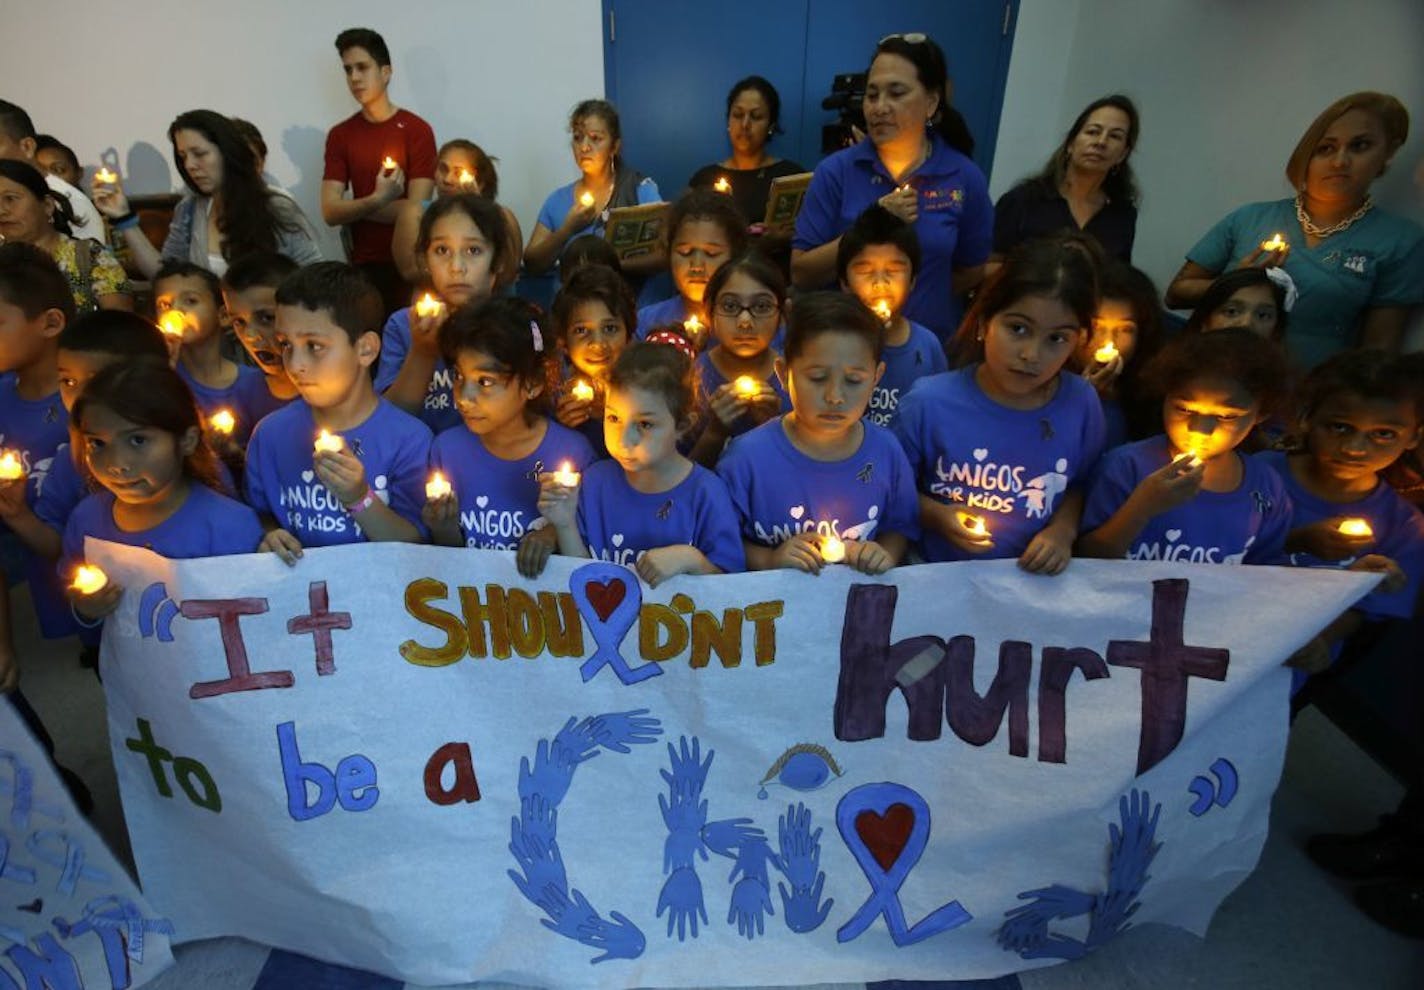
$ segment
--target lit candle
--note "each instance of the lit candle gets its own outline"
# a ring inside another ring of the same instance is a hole
[[[903,193],[908,191],[912,191],[912,187],[911,183],[907,182],[897,187],[897,192]]]
[[[476,185],[476,179],[472,172],[467,169],[461,168],[458,174],[458,183],[462,189],[472,191]]]
[[[820,554],[824,562],[830,564],[842,563],[845,559],[846,553],[844,541],[834,535],[828,535],[821,540],[820,547]]]
[[[382,162],[383,171],[389,172],[398,169],[398,164],[391,156],[386,156]]]
[[[695,315],[693,315],[683,322],[684,331],[694,343],[699,342],[704,329],[700,319]]]
[[[1173,465],[1185,463],[1188,469],[1194,469],[1202,464],[1202,461],[1196,452],[1189,451],[1177,455],[1173,460]]]
[[[958,513],[958,520],[966,531],[972,536],[983,538],[989,535],[985,521],[982,517],[967,513]]]
[[[344,449],[344,441],[341,436],[322,429],[316,438],[314,447],[316,452],[338,452]]]
[[[1372,537],[1374,532],[1368,522],[1362,518],[1347,518],[1340,523],[1338,529],[1341,534],[1349,536]]]
[[[15,481],[24,477],[24,467],[18,455],[13,451],[5,451],[0,456],[0,481]]]
[[[427,292],[416,302],[415,309],[417,316],[424,317],[433,317],[439,315],[444,308],[444,303]]]
[[[209,425],[214,432],[221,435],[229,435],[233,433],[236,423],[235,415],[229,409],[220,409],[209,418]]]
[[[93,595],[103,588],[108,584],[108,577],[98,566],[80,565],[76,570],[71,587],[83,595]]]
[[[563,487],[570,488],[576,487],[579,483],[580,477],[579,473],[573,470],[571,462],[564,461],[554,475],[555,482]]]
[[[887,300],[881,299],[876,302],[873,306],[874,311],[881,321],[888,324],[890,322],[892,314],[891,306]]]
[[[583,380],[577,380],[572,387],[570,394],[577,400],[585,402],[589,402],[593,400],[595,392],[592,386],[587,382]]]
[[[117,182],[118,178],[117,174],[106,167],[102,167],[95,173],[95,179],[99,182],[107,184],[113,184]]]
[[[1096,362],[1104,364],[1108,363],[1118,356],[1119,352],[1113,341],[1109,340],[1094,351],[1094,358]]]
[[[726,177],[723,176],[718,178],[714,185],[714,189],[719,193],[726,194],[730,193],[731,189],[730,183]]]
[[[425,488],[427,500],[433,500],[450,495],[453,489],[450,483],[439,471],[433,473]]]
[[[579,196],[579,201],[582,206],[586,208],[594,206],[595,198],[591,192],[586,191]]]
[[[162,332],[166,335],[179,338],[183,337],[187,328],[187,317],[183,312],[176,310],[168,310],[159,318],[159,326]]]
[[[736,393],[742,396],[752,396],[757,394],[760,390],[760,386],[756,379],[750,376],[744,375],[737,378],[734,383],[734,389]]]
[[[1283,250],[1289,245],[1284,239],[1282,234],[1278,232],[1273,235],[1272,238],[1261,243],[1261,249],[1268,252],[1278,252]]]

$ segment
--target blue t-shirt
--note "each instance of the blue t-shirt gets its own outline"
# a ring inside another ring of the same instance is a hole
[[[731,442],[717,467],[739,516],[743,539],[771,548],[798,534],[809,531],[867,542],[887,532],[897,532],[913,540],[919,538],[919,509],[913,474],[901,446],[889,430],[864,421],[862,444],[852,456],[835,462],[818,461],[799,451],[787,436],[781,418],[762,425]]]
[[[489,452],[480,438],[462,425],[441,433],[433,442],[430,458],[431,467],[442,472],[450,482],[459,507],[460,529],[468,547],[501,550],[515,549],[532,522],[538,518],[539,474],[560,469],[567,460],[574,471],[583,472],[594,459],[592,450],[583,435],[548,419],[546,434],[533,453],[518,460],[504,460]]]
[[[634,339],[643,340],[653,329],[672,325],[681,326],[692,314],[686,302],[680,294],[641,308],[637,310],[637,324],[634,334]]]
[[[1377,589],[1352,606],[1372,619],[1411,618],[1424,575],[1424,516],[1382,481],[1364,498],[1349,503],[1330,502],[1306,490],[1295,477],[1288,464],[1288,455],[1280,451],[1268,451],[1255,457],[1274,468],[1282,479],[1293,509],[1290,528],[1294,529],[1325,519],[1343,516],[1362,518],[1368,522],[1374,535],[1373,545],[1365,552],[1390,557],[1405,573],[1409,581],[1403,590],[1389,595]],[[1305,553],[1288,554],[1288,562],[1294,566],[1344,569],[1355,561],[1354,557],[1339,561],[1326,561]]]
[[[269,513],[307,548],[363,542],[367,538],[337,498],[316,478],[313,467],[314,441],[318,431],[309,405],[297,400],[261,420],[248,443],[245,478],[248,503],[260,513]],[[396,513],[423,530],[420,517],[431,441],[430,431],[424,424],[383,399],[361,425],[341,433],[347,449],[362,462],[369,487]]]
[[[1187,259],[1216,274],[1230,269],[1279,231],[1292,246],[1283,267],[1295,282],[1300,295],[1289,316],[1286,344],[1293,358],[1305,367],[1313,367],[1334,353],[1356,346],[1365,309],[1377,306],[1409,306],[1424,302],[1424,230],[1410,221],[1375,207],[1347,229],[1309,247],[1297,221],[1293,199],[1243,205],[1213,226],[1187,254]]]
[[[971,268],[986,263],[993,245],[993,206],[983,174],[969,158],[949,147],[937,134],[931,133],[931,156],[908,180],[918,192],[918,214],[914,227],[921,246],[922,263],[903,313],[945,339],[959,323],[960,305],[949,290],[953,268]],[[863,212],[898,185],[884,167],[872,142],[867,139],[825,158],[816,168],[796,221],[792,248],[806,251],[830,242],[845,232]]]
[[[395,381],[411,347],[410,306],[393,312],[383,329],[381,350],[378,361],[375,384],[378,393],[385,393]],[[434,372],[428,385],[422,409],[418,417],[434,434],[463,424],[455,405],[451,371],[442,357],[437,357]]]
[[[1042,408],[1018,411],[1001,405],[984,394],[975,379],[976,365],[918,380],[901,402],[895,430],[916,476],[918,490],[984,519],[995,546],[984,554],[967,554],[927,528],[922,537],[924,555],[929,562],[971,559],[1017,558],[1051,518],[1068,486],[1086,482],[1103,451],[1104,425],[1100,401],[1094,389],[1081,377],[1060,371],[1057,392]]]
[[[1219,564],[1282,564],[1285,540],[1291,527],[1291,501],[1279,474],[1263,458],[1234,453],[1243,466],[1242,482],[1231,492],[1200,491],[1192,500],[1153,517],[1134,540],[1126,555],[1127,559]],[[1166,466],[1174,455],[1165,435],[1160,435],[1120,447],[1106,454],[1091,483],[1080,530],[1087,533],[1103,524],[1117,511],[1146,476]]]
[[[629,484],[621,466],[613,460],[593,462],[583,474],[577,513],[578,529],[594,558],[631,567],[648,550],[677,545],[690,545],[701,551],[714,565],[729,573],[745,571],[745,556],[737,525],[737,516],[723,483],[714,473],[694,463],[689,476],[668,492],[649,494],[639,492]]]
[[[258,422],[271,413],[289,404],[295,399],[281,399],[274,396],[268,387],[266,374],[257,369],[255,374],[241,375],[232,394],[233,410],[237,423],[234,434],[240,445],[244,445]]]
[[[703,352],[694,365],[699,381],[697,422],[704,425],[714,417],[710,405],[710,398],[713,393],[727,383],[728,379],[715,367],[708,354]],[[762,382],[775,393],[780,403],[779,413],[791,411],[791,400],[779,377],[774,372]],[[748,414],[744,413],[733,422],[727,436],[733,437],[741,435],[759,426]]]
[[[1129,438],[1126,416],[1120,400],[1113,398],[1101,399],[1105,422],[1105,450],[1111,450],[1128,442]]]
[[[902,345],[892,346],[887,344],[883,349],[882,358],[885,364],[885,372],[872,394],[865,416],[867,421],[889,428],[893,427],[900,402],[918,379],[947,371],[948,363],[942,342],[925,327],[910,320],[910,332],[908,340]]]
[[[575,182],[551,191],[543,204],[536,221],[550,231],[557,231],[573,206]],[[662,198],[655,181],[650,177],[644,177],[636,188],[637,205],[660,202]],[[573,233],[565,246],[579,236],[587,235],[604,236],[608,210],[596,215],[591,224]]]
[[[26,400],[19,395],[17,373],[0,374],[0,448],[15,452],[26,472],[26,504],[38,513],[39,500],[51,477],[62,452],[67,457],[68,417],[58,391],[37,400]],[[41,631],[47,639],[71,635],[76,627],[63,593],[63,582],[56,576],[51,562],[32,553],[26,548],[24,552],[24,571]]]
[[[91,491],[90,485],[74,461],[71,445],[64,443],[57,448],[48,472],[38,490],[33,509],[37,517],[46,525],[62,534],[68,519],[73,510]]]
[[[245,383],[243,379],[262,378],[262,372],[248,365],[237,364],[237,375],[232,384],[222,388],[213,388],[198,382],[180,359],[175,366],[176,372],[188,385],[205,420],[219,410],[225,408],[231,409],[238,421],[233,435],[243,441],[256,422],[245,420],[238,411],[240,396],[250,396],[250,383]]]

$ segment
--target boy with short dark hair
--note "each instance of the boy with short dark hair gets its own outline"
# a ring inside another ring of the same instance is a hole
[[[853,294],[880,319],[886,329],[882,357],[886,369],[871,398],[865,418],[885,427],[892,427],[900,401],[917,379],[949,370],[942,342],[927,328],[902,315],[920,267],[921,251],[916,229],[877,204],[863,212],[840,239],[837,255],[837,274],[842,290]]]
[[[67,200],[75,217],[72,233],[77,238],[91,238],[103,241],[107,238],[104,222],[94,205],[84,193],[66,180],[42,167],[36,158],[38,136],[32,121],[24,109],[13,103],[0,98],[0,158],[23,161],[33,166],[42,173],[49,188]]]
[[[235,397],[235,416],[249,424],[248,433],[261,419],[297,398],[299,393],[282,363],[282,354],[276,338],[276,291],[281,282],[299,268],[298,264],[286,256],[272,250],[247,254],[232,263],[222,277],[223,302],[234,334],[261,373],[240,379]]]
[[[393,225],[407,202],[420,202],[432,198],[437,154],[434,133],[429,124],[415,114],[395,106],[386,92],[392,73],[390,54],[382,37],[368,28],[349,28],[335,39],[349,89],[361,110],[328,131],[321,194],[322,217],[330,226],[350,226],[350,259],[380,291],[387,315],[407,303],[409,290],[396,269],[391,250]],[[394,168],[385,167],[386,160],[394,162]],[[349,186],[351,198],[343,198]]]
[[[334,261],[306,266],[287,278],[277,290],[277,338],[283,349],[285,367],[302,397],[261,420],[248,443],[246,469],[247,501],[262,515],[268,530],[259,550],[277,553],[287,564],[294,564],[305,546],[324,546],[365,541],[422,541],[420,518],[431,433],[423,423],[376,395],[369,371],[380,351],[380,312],[373,286],[352,266]]]

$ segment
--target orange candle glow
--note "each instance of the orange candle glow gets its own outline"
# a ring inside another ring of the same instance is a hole
[[[341,436],[322,429],[316,438],[314,446],[316,452],[338,452],[344,449],[344,440]]]
[[[970,535],[981,538],[989,536],[987,525],[982,517],[968,513],[958,513],[958,520],[963,527]]]
[[[444,303],[427,292],[417,301],[415,308],[416,315],[422,317],[433,317],[438,315],[444,310]]]
[[[1094,360],[1099,363],[1105,364],[1110,362],[1120,354],[1113,341],[1109,340],[1094,351]]]
[[[1185,463],[1189,469],[1194,469],[1202,464],[1202,460],[1196,452],[1190,451],[1177,455],[1173,460],[1172,464],[1181,464]]]
[[[570,488],[576,487],[579,483],[580,479],[580,474],[573,470],[571,462],[564,461],[554,475],[555,482],[563,487]]]
[[[1261,242],[1261,249],[1268,252],[1276,252],[1284,250],[1288,245],[1281,233],[1277,232],[1268,240]]]
[[[434,500],[452,494],[452,485],[439,471],[433,473],[425,488],[427,500]]]
[[[743,396],[753,396],[760,392],[760,384],[751,376],[744,375],[737,378],[734,383],[734,389],[737,394]]]
[[[595,198],[591,192],[586,191],[580,195],[579,200],[580,204],[585,208],[594,206]]]
[[[398,164],[391,156],[386,156],[382,162],[383,171],[389,172],[398,169]]]
[[[473,173],[468,170],[461,168],[458,174],[458,183],[463,190],[473,191],[476,185],[476,179]]]
[[[166,335],[179,338],[183,337],[188,325],[186,313],[176,310],[168,310],[158,319],[160,330]]]
[[[234,414],[229,409],[220,409],[209,418],[209,425],[213,432],[222,435],[231,435],[235,429],[236,421]]]
[[[731,185],[728,179],[724,176],[717,179],[713,187],[718,193],[727,194],[731,193]]]
[[[99,182],[107,184],[113,184],[117,182],[118,178],[118,174],[106,167],[101,167],[95,174],[95,179]]]
[[[882,299],[875,302],[872,308],[881,321],[887,323],[891,320],[892,314],[892,310],[890,304],[887,300]]]
[[[1369,537],[1373,536],[1372,528],[1364,518],[1347,518],[1341,522],[1338,528],[1339,532],[1346,536]]]
[[[0,481],[15,481],[24,477],[25,473],[23,465],[17,453],[13,451],[5,451],[0,456]]]
[[[75,572],[72,588],[84,595],[93,595],[103,588],[108,584],[107,575],[98,567],[85,564],[78,567]]]
[[[695,314],[684,321],[683,326],[685,332],[694,343],[700,341],[704,328],[699,318]]]
[[[592,401],[595,395],[595,390],[589,383],[583,380],[577,380],[571,388],[570,393],[576,400],[587,402]]]
[[[846,550],[844,542],[835,535],[827,535],[821,540],[819,550],[822,559],[825,563],[832,564],[843,563],[846,556]]]

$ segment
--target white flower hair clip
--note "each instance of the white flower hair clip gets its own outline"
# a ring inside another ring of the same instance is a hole
[[[534,351],[541,353],[544,351],[544,344],[541,331],[536,321],[530,319],[529,326],[533,343]]]
[[[1292,310],[1298,298],[1298,290],[1292,276],[1281,267],[1266,268],[1266,274],[1273,284],[1282,290],[1284,295],[1283,308],[1288,313]]]

